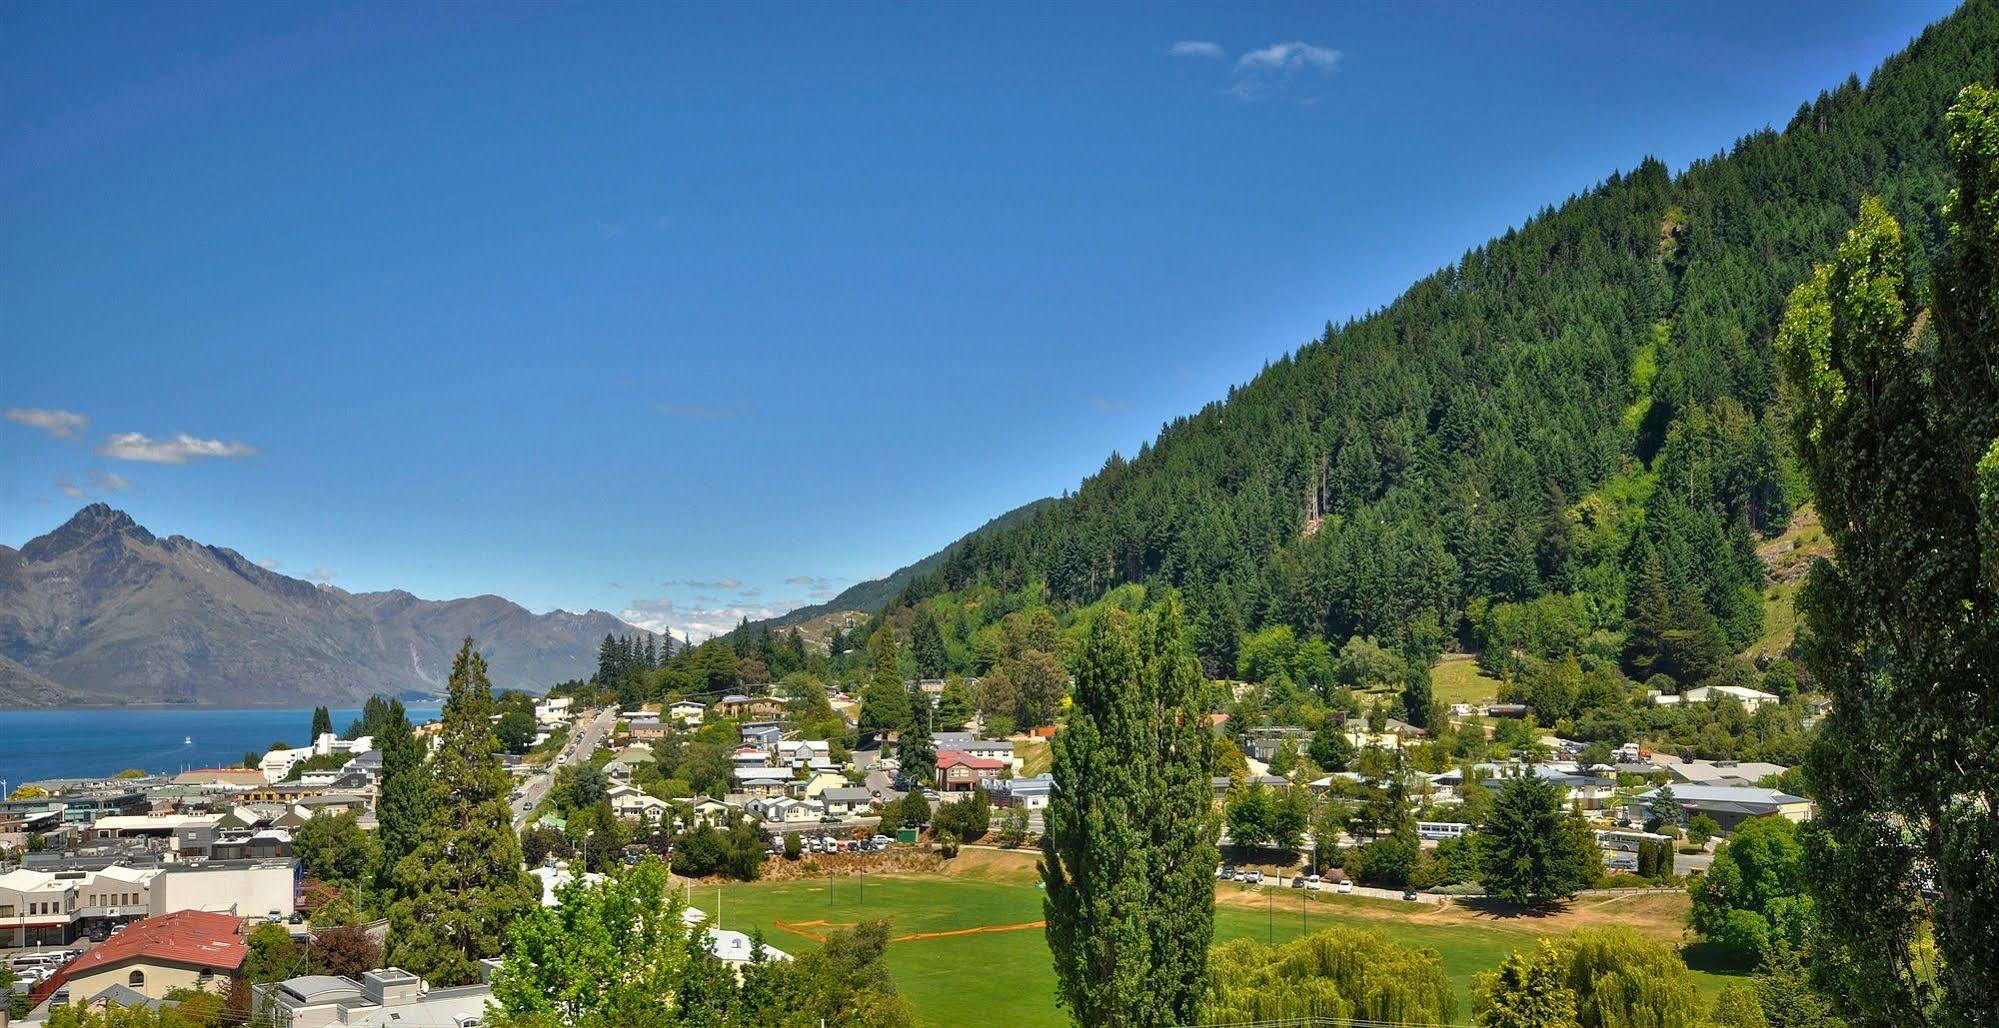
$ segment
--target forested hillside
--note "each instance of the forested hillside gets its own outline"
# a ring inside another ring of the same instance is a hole
[[[1866,195],[1879,195],[1911,233],[1920,275],[1940,248],[1939,214],[1950,182],[1942,116],[1962,85],[1999,78],[1999,6],[1980,0],[1940,22],[1862,83],[1855,78],[1801,106],[1783,131],[1763,130],[1675,176],[1651,158],[1467,254],[1372,315],[1335,326],[1197,414],[1175,420],[1133,457],[1114,456],[1076,491],[1013,526],[971,537],[899,598],[904,607],[951,592],[980,612],[954,626],[968,653],[971,629],[1042,597],[1064,606],[1088,603],[1121,583],[1169,584],[1184,591],[1200,655],[1212,675],[1232,675],[1244,633],[1276,624],[1334,642],[1367,635],[1419,657],[1461,642],[1498,653],[1597,655],[1642,680],[1663,674],[1684,687],[1763,632],[1756,536],[1781,531],[1801,499],[1784,430],[1786,404],[1771,346],[1786,293],[1830,255]]]

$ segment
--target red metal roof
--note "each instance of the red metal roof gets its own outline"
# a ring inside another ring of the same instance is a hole
[[[940,769],[955,766],[965,766],[977,769],[986,769],[993,770],[1006,768],[1007,764],[997,760],[973,757],[960,752],[948,751],[938,754],[936,766]]]
[[[234,915],[188,910],[145,918],[135,922],[88,953],[66,965],[35,990],[34,1001],[38,1003],[73,978],[127,963],[147,961],[233,972],[242,965],[248,950],[241,933],[243,921]]]

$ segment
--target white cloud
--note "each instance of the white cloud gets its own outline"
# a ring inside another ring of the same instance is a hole
[[[668,588],[684,588],[702,590],[736,591],[742,588],[743,582],[735,578],[726,576],[715,579],[690,579],[668,580],[661,584]]]
[[[1299,41],[1291,41],[1272,45],[1246,53],[1239,59],[1236,66],[1238,71],[1273,70],[1291,73],[1309,68],[1330,71],[1336,67],[1342,55],[1340,51],[1316,46]]]
[[[696,641],[732,631],[744,618],[754,621],[777,616],[804,604],[794,599],[778,600],[766,605],[750,605],[719,603],[712,606],[683,607],[671,599],[636,599],[618,615],[621,619],[637,627],[654,632],[671,632],[683,638]]]
[[[321,584],[327,584],[337,577],[336,572],[323,568],[316,568],[302,576],[306,579]]]
[[[182,432],[169,439],[153,439],[142,433],[131,432],[111,435],[99,452],[104,455],[118,459],[153,463],[182,464],[205,458],[232,459],[257,455],[259,451],[243,442],[196,438]]]
[[[1244,102],[1288,93],[1299,76],[1308,73],[1331,73],[1337,69],[1342,58],[1341,51],[1297,41],[1276,43],[1244,54],[1235,63],[1235,82],[1223,93]],[[1317,97],[1307,97],[1304,102],[1315,102]]]
[[[136,488],[131,482],[120,475],[100,469],[92,469],[83,483],[79,483],[69,476],[59,476],[54,483],[65,496],[71,499],[83,499],[91,496],[130,491]]]
[[[277,570],[282,566],[279,562],[273,559],[265,559],[258,561],[258,565],[267,570]]]
[[[1183,40],[1174,43],[1167,51],[1168,57],[1189,58],[1218,59],[1226,56],[1222,47],[1215,42],[1207,41]]]
[[[3,413],[6,420],[38,429],[58,438],[73,439],[89,424],[88,416],[65,410],[54,409],[9,407]]]
[[[1090,402],[1100,413],[1111,414],[1121,413],[1130,409],[1130,404],[1122,400],[1114,400],[1099,396],[1092,396]]]

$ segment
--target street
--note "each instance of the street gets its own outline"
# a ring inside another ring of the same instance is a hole
[[[596,750],[615,722],[617,712],[614,707],[598,711],[584,711],[578,718],[565,744],[548,765],[528,776],[519,787],[519,797],[511,802],[515,830],[524,827],[529,814],[543,799],[553,784],[555,771],[558,767],[585,759]]]

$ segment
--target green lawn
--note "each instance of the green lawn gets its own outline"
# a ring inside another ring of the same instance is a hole
[[[927,875],[906,877],[844,877],[829,883],[823,880],[739,884],[694,889],[693,904],[721,918],[721,926],[746,931],[762,930],[772,945],[796,953],[817,943],[777,928],[775,921],[849,923],[878,917],[891,921],[894,936],[1039,921],[1041,894],[1035,882],[1016,875],[988,877]],[[889,962],[898,984],[928,1024],[1066,1025],[1067,1020],[1055,1005],[1053,974],[1042,931],[1038,929],[897,942],[890,946]],[[1538,930],[1531,924],[1477,922],[1411,923],[1383,917],[1383,911],[1400,912],[1400,903],[1321,895],[1307,902],[1289,891],[1274,895],[1264,910],[1224,904],[1217,911],[1217,942],[1245,937],[1282,940],[1339,922],[1375,926],[1402,943],[1436,949],[1460,994],[1461,1014],[1469,1014],[1469,982],[1474,973],[1495,967],[1509,951],[1532,941]],[[1730,979],[1699,969],[1693,973],[1704,994],[1711,995]]]
[[[1445,654],[1431,670],[1433,696],[1444,704],[1468,703],[1477,706],[1491,703],[1496,700],[1501,682],[1483,672],[1472,655],[1457,653]]]

